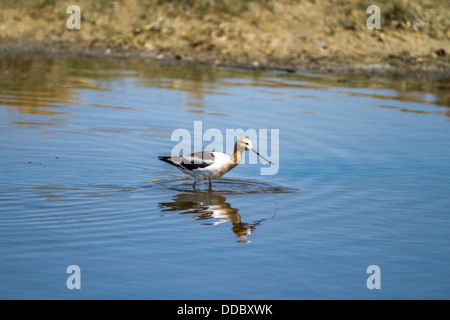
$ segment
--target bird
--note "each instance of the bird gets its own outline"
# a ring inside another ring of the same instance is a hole
[[[269,163],[273,165],[273,163],[262,156],[254,149],[253,149],[251,140],[247,138],[240,138],[235,144],[233,154],[230,156],[224,153],[220,152],[202,151],[183,156],[158,156],[159,160],[163,161],[172,165],[178,169],[194,178],[193,188],[195,191],[197,183],[204,180],[209,180],[209,188],[212,189],[212,180],[220,178],[239,164],[242,158],[242,152],[249,150],[255,153]]]

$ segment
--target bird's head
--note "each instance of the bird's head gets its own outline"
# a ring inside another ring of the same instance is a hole
[[[247,138],[240,138],[236,143],[236,149],[244,151],[249,150],[255,153],[266,161],[272,164],[274,164],[273,163],[262,156],[254,149],[253,149],[251,140],[250,140]]]
[[[251,140],[250,140],[247,138],[241,138],[236,142],[237,146],[240,150],[251,150],[253,149]]]

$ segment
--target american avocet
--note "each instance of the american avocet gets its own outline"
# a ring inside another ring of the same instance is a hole
[[[195,189],[197,183],[203,180],[209,180],[209,187],[212,188],[212,180],[221,177],[239,164],[241,160],[243,151],[250,150],[254,152],[263,159],[271,164],[274,164],[262,156],[254,149],[252,147],[252,142],[246,138],[240,138],[235,144],[233,154],[230,156],[220,152],[211,152],[207,151],[199,152],[184,156],[158,156],[159,159],[174,166],[183,172],[192,176],[195,180],[192,187]]]

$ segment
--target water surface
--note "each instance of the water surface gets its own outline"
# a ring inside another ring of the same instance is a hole
[[[450,298],[450,239],[449,235],[450,181],[450,101],[448,81],[373,78],[364,76],[309,73],[290,74],[199,66],[180,66],[140,61],[113,61],[71,57],[16,56],[0,58],[0,298],[53,299],[130,298],[157,299],[383,299]],[[197,192],[191,189],[192,180],[156,157],[169,154],[175,143],[171,138],[173,130],[181,128],[193,131],[194,121],[202,121],[203,129],[214,128],[225,134],[226,129],[280,129],[278,174],[260,175],[264,162],[240,165],[214,184],[211,192],[204,183]],[[66,286],[68,265],[78,265],[81,270],[81,290],[69,290]],[[381,290],[368,290],[366,267],[377,264],[381,271]]]

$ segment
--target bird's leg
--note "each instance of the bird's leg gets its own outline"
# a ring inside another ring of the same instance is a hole
[[[212,182],[213,181],[209,180],[209,190],[212,190]]]
[[[195,180],[192,186],[195,191],[196,189],[196,185],[197,181]]]

